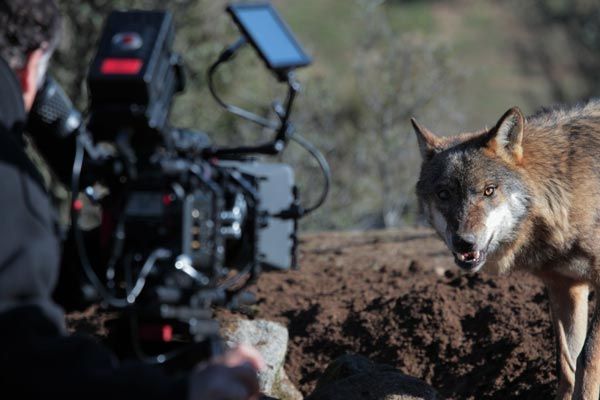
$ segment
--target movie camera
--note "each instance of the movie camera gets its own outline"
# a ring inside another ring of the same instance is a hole
[[[294,75],[294,69],[309,65],[311,61],[273,7],[268,4],[235,4],[226,8],[242,34],[239,40],[224,50],[208,70],[208,84],[211,93],[219,104],[228,111],[274,133],[271,140],[251,146],[218,147],[202,132],[170,126],[169,115],[173,96],[185,88],[185,72],[181,56],[173,51],[174,31],[172,14],[161,11],[114,11],[108,17],[88,74],[89,108],[85,120],[50,76],[37,98],[30,116],[29,129],[40,151],[59,175],[69,179],[72,193],[71,233],[85,278],[83,294],[91,301],[98,299],[111,308],[120,310],[137,357],[155,363],[194,363],[201,353],[205,357],[207,340],[213,345],[212,352],[218,352],[218,325],[212,319],[212,306],[231,306],[244,302],[245,288],[256,280],[262,269],[287,269],[296,266],[297,221],[320,206],[325,200],[329,184],[329,166],[319,151],[295,132],[290,116],[300,85]],[[273,120],[227,103],[219,97],[214,82],[215,72],[246,44],[250,44],[279,81],[287,87],[285,102],[273,102]],[[301,207],[292,169],[289,165],[262,161],[261,157],[279,155],[290,141],[296,141],[315,157],[325,176],[324,190],[314,206]],[[95,235],[82,231],[79,222],[87,204],[101,209],[100,227]]]

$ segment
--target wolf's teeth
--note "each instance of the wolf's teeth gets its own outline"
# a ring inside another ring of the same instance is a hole
[[[475,253],[474,251],[474,257],[472,258],[476,259],[479,259],[480,257],[480,251],[476,251]]]
[[[460,253],[458,253],[457,256],[460,261],[465,261],[465,257],[466,258],[464,254]]]

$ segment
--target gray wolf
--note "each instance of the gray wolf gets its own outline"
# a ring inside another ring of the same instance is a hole
[[[542,279],[548,290],[557,347],[557,365],[559,382],[556,399],[598,399],[600,390],[600,307],[596,307],[588,327],[588,296],[590,291],[600,287],[600,101],[596,100],[571,108],[557,108],[545,110],[526,118],[517,107],[509,109],[491,129],[445,137],[436,135],[412,119],[422,157],[422,164],[416,191],[423,212],[453,254],[456,264],[465,271],[474,272],[481,270],[504,274],[517,269],[528,271]]]

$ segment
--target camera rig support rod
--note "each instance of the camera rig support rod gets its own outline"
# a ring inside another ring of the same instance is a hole
[[[224,148],[207,148],[204,153],[208,156],[218,156],[240,155],[253,153],[256,154],[277,155],[284,149],[290,136],[293,131],[293,127],[290,121],[291,113],[295,98],[301,87],[299,82],[295,78],[294,74],[290,71],[283,74],[284,79],[279,79],[286,82],[288,90],[284,107],[277,101],[274,106],[274,110],[280,121],[277,122],[263,117],[237,106],[225,102],[218,94],[215,87],[214,76],[216,71],[220,65],[232,59],[236,52],[247,43],[245,38],[241,37],[238,41],[226,48],[208,70],[207,77],[209,90],[212,95],[219,105],[229,112],[240,117],[266,128],[276,131],[276,136],[272,141],[254,146],[244,146]]]

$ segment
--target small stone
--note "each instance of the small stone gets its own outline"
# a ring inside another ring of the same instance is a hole
[[[303,400],[303,396],[301,392],[296,388],[289,378],[287,374],[284,369],[282,369],[274,385],[273,390],[273,394],[277,399],[282,400]]]
[[[280,324],[274,322],[263,320],[253,320],[237,319],[222,324],[222,336],[229,345],[240,344],[246,344],[255,347],[261,354],[265,362],[266,366],[265,370],[259,373],[260,391],[270,396],[277,375],[283,366],[287,350],[288,340],[288,332],[286,328]]]
[[[408,376],[390,366],[374,363],[361,355],[345,355],[333,361],[326,369],[315,390],[306,400],[441,400],[440,395],[431,387],[424,382],[416,378]]]
[[[265,361],[266,368],[258,374],[260,389],[264,399],[272,398],[282,400],[302,400],[302,395],[289,379],[284,369],[284,365],[288,342],[288,330],[282,325],[273,321],[259,320],[234,319],[222,322],[221,327],[221,334],[228,345],[243,344],[250,345],[257,349]]]
[[[417,273],[421,271],[422,271],[423,267],[421,263],[420,262],[416,260],[412,260],[409,265],[408,270],[412,273]]]

